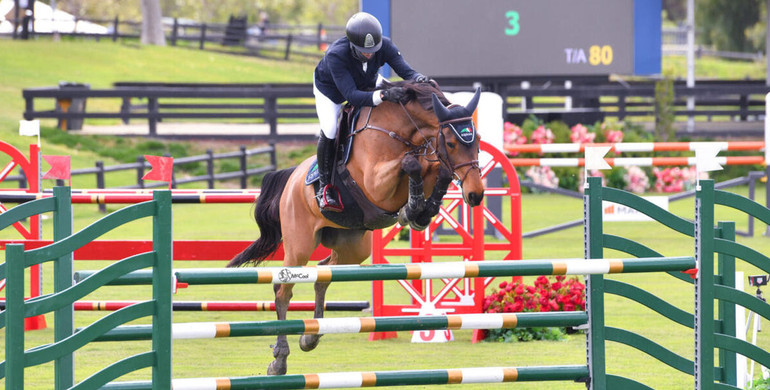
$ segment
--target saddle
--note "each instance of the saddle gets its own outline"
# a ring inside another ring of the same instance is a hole
[[[337,188],[342,202],[345,206],[344,211],[340,212],[322,211],[323,216],[333,222],[346,228],[358,230],[370,230],[381,229],[393,225],[397,220],[398,215],[379,208],[368,200],[359,186],[351,176],[347,168],[347,164],[352,151],[353,137],[349,136],[360,113],[360,109],[346,104],[341,117],[337,138],[338,147],[337,154],[342,156],[335,164],[335,171],[333,176],[333,183]],[[317,161],[313,161],[306,175],[305,185],[313,185],[316,194],[319,189],[319,177]]]

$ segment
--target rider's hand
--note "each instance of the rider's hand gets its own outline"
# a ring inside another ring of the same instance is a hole
[[[418,73],[414,78],[414,81],[418,83],[422,83],[427,82],[430,80],[429,77],[426,76]]]
[[[381,97],[383,101],[388,101],[398,103],[404,101],[406,98],[406,93],[404,89],[400,87],[393,87],[381,91]]]

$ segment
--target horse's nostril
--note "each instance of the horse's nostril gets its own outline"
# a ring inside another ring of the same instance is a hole
[[[480,205],[483,199],[484,195],[483,193],[471,193],[468,195],[469,205],[474,207]]]

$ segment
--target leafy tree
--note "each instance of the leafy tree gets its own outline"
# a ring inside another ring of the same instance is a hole
[[[719,50],[744,52],[757,49],[752,41],[748,38],[748,34],[759,20],[762,0],[696,0],[696,27],[699,32],[698,37],[701,42],[708,45],[713,45]]]
[[[260,12],[266,10],[272,23],[307,24],[343,25],[352,14],[358,11],[359,0],[182,0],[154,0],[160,4],[163,16],[189,19],[197,22],[214,23],[226,23],[230,15],[247,16],[251,22],[255,23]],[[118,16],[121,20],[141,20],[142,16],[141,7],[144,0],[57,0],[57,7],[79,17],[95,20],[110,20]],[[48,3],[51,0],[42,0]]]
[[[686,10],[687,12],[686,0],[662,0],[662,7],[666,12],[666,16],[668,20],[676,22],[686,19]]]

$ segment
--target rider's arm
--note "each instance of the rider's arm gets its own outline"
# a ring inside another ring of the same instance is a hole
[[[347,63],[338,57],[334,56],[328,58],[330,64],[331,74],[335,84],[340,92],[347,101],[354,106],[358,107],[369,106],[375,106],[382,102],[379,91],[372,92],[362,91],[358,89],[352,76],[349,71]]]

